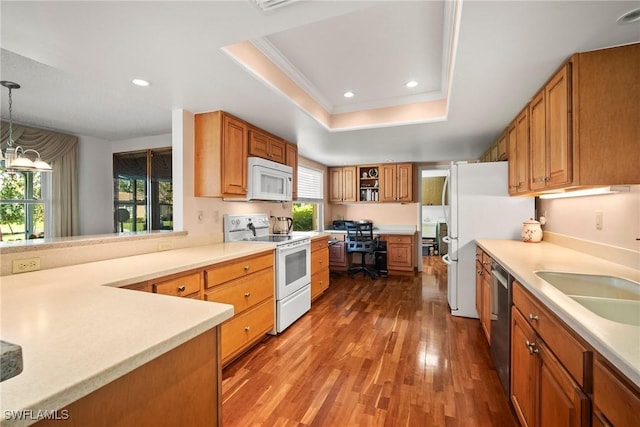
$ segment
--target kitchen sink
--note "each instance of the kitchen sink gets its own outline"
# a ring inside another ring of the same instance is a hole
[[[598,316],[617,322],[640,327],[640,283],[626,279],[612,276],[546,271],[536,271],[535,274]]]
[[[607,298],[603,298],[579,296],[569,296],[574,300],[597,315],[604,318],[617,322],[635,326],[640,326],[640,301],[636,300],[631,300]]]

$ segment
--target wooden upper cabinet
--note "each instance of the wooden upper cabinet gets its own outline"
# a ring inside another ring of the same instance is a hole
[[[525,194],[529,192],[529,108],[525,108],[518,116],[514,122],[510,125],[507,131],[509,150],[509,194],[514,195]]]
[[[533,99],[530,103],[530,137],[531,149],[530,164],[531,172],[530,189],[536,191],[561,187],[571,183],[572,179],[572,149],[570,129],[571,109],[571,64],[567,63],[545,86]]]
[[[379,200],[383,202],[409,202],[413,201],[413,168],[411,163],[405,163],[401,164],[389,164],[381,165],[379,169],[379,179],[380,191]]]
[[[249,131],[249,155],[263,158],[277,162],[282,164],[286,164],[286,143],[282,140],[272,136],[264,132],[250,126]]]
[[[507,137],[507,130],[505,130],[500,136],[497,141],[496,143],[497,149],[497,160],[500,161],[508,160]]]
[[[330,202],[355,202],[356,200],[357,173],[355,165],[350,167],[345,167],[329,168],[330,182]]]
[[[286,148],[285,155],[286,165],[290,166],[293,170],[292,193],[292,199],[297,201],[297,186],[298,158],[298,154],[297,145],[290,143],[286,143]]]
[[[625,185],[640,184],[640,151],[639,147],[640,135],[640,75],[640,43],[633,44],[577,54],[572,58],[573,72],[572,84],[574,97],[573,112],[573,141],[575,148],[573,162],[576,167],[574,181],[578,185]]]
[[[194,167],[194,193],[196,197],[202,197],[245,196],[247,189],[247,159],[248,155],[247,144],[247,124],[243,121],[221,111],[195,114],[194,124],[195,128]]]

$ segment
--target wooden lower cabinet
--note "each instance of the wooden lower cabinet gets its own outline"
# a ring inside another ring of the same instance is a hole
[[[476,246],[476,307],[482,327],[488,342],[490,342],[491,328],[491,311],[492,307],[491,294],[491,266],[492,262],[491,257],[480,248]]]
[[[534,426],[535,380],[536,374],[536,359],[532,357],[530,345],[535,341],[535,332],[516,308],[512,306],[511,335],[511,382],[510,386],[511,394],[510,398],[517,416],[520,422],[523,427],[530,427]]]
[[[548,348],[543,341],[537,340],[536,345],[538,352],[538,388],[537,393],[539,401],[537,405],[537,426],[558,426],[585,427],[590,425],[590,400]]]
[[[167,427],[178,426],[213,427],[221,425],[221,369],[219,357],[219,327],[215,327],[152,360],[67,406],[57,413],[67,410],[69,418],[63,421],[54,419],[38,421],[34,426],[43,427],[63,425],[67,427],[86,427],[99,426],[128,427],[148,426]]]
[[[344,235],[332,235],[331,238],[332,243],[329,247],[329,266],[330,270],[337,271],[346,271],[348,267],[348,264],[346,252],[346,245],[344,239]]]
[[[221,345],[221,356],[222,364],[225,365],[242,353],[249,347],[264,337],[264,335],[273,329],[275,310],[274,300],[271,298],[248,310],[244,311],[222,324]]]
[[[204,299],[208,301],[225,303],[234,305],[234,317],[228,320],[222,324],[221,341],[221,361],[223,365],[227,364],[259,341],[274,328],[275,312],[274,287],[275,283],[274,268],[274,251],[270,251],[213,265],[205,269],[205,284]]]
[[[640,388],[634,385],[626,379],[604,359],[598,355],[594,363],[593,422],[593,426],[625,426],[638,425],[640,422],[639,418],[640,414]]]
[[[390,275],[393,271],[400,272],[413,272],[415,267],[415,251],[414,236],[392,235],[382,236],[382,239],[387,241],[387,265]]]
[[[323,238],[314,239],[311,243],[311,300],[315,299],[328,289],[329,285],[329,258],[328,237],[321,237]]]
[[[538,427],[557,426],[585,427],[591,424],[591,404],[587,394],[591,376],[590,353],[587,349],[583,354],[584,365],[568,367],[574,363],[573,355],[583,351],[584,346],[572,336],[572,341],[563,340],[565,334],[571,334],[564,325],[559,324],[557,319],[524,290],[518,282],[514,282],[513,290],[511,360],[511,401],[521,425]],[[552,341],[556,346],[549,345]]]

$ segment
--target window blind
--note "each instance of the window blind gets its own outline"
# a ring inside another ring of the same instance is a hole
[[[297,185],[298,196],[297,200],[305,201],[320,202],[323,200],[323,171],[318,170],[303,166],[298,166]]]

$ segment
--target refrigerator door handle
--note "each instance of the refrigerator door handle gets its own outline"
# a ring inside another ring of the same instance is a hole
[[[442,256],[442,258],[443,262],[448,265],[451,265],[452,261],[451,262],[449,254],[446,254]]]
[[[449,219],[447,213],[447,206],[445,205],[446,195],[448,188],[449,176],[448,172],[445,178],[441,195],[441,200],[443,212],[445,220],[445,222],[447,225],[448,229],[450,229],[450,224]]]

